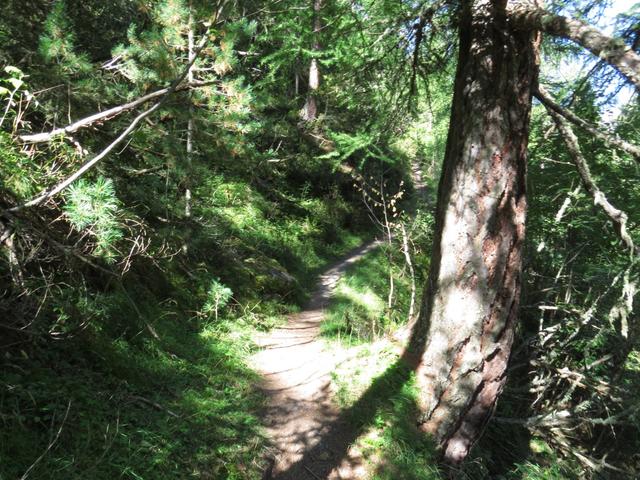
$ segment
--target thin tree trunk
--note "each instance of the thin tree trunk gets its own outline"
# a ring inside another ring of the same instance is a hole
[[[383,209],[383,213],[384,223],[383,227],[387,238],[388,248],[388,255],[389,281],[389,287],[387,307],[389,315],[390,317],[393,304],[393,301],[395,292],[393,270],[393,237],[387,209],[388,207],[385,196],[384,185],[383,179],[380,180],[380,196]]]
[[[409,244],[409,240],[405,225],[402,221],[400,224],[402,234],[403,248],[403,252],[405,257],[405,261],[409,270],[411,281],[411,290],[410,303],[408,315],[408,325],[413,321],[415,313],[416,285],[415,276],[415,271],[413,265]]]
[[[527,144],[532,92],[537,80],[537,33],[509,30],[503,1],[492,0],[465,1],[461,14],[459,58],[445,160],[439,188],[435,231],[430,273],[419,318],[413,330],[409,348],[419,351],[420,345],[425,345],[419,372],[424,412],[421,421],[423,430],[431,434],[440,447],[446,461],[456,463],[462,461],[482,432],[493,411],[505,381],[517,314],[520,290],[521,254],[524,237],[526,205],[525,185]]]
[[[314,56],[311,61],[309,72],[309,87],[303,113],[304,120],[309,121],[314,121],[317,117],[317,93],[320,83],[320,74],[317,60]],[[322,27],[320,13],[322,6],[322,0],[313,0],[313,45],[312,49],[314,54],[320,52],[321,47],[320,42],[320,34]]]
[[[191,94],[189,94],[188,120],[187,127],[186,152],[186,174],[185,203],[185,218],[191,218],[191,206],[192,196],[190,179],[193,153],[193,132],[194,128],[193,115],[193,104],[191,98]],[[195,54],[193,19],[192,5],[190,3],[188,38],[188,60],[190,64],[194,60]],[[186,79],[190,83],[194,81],[194,77],[193,68],[190,68]]]

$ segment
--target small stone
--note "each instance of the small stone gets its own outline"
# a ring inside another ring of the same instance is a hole
[[[331,456],[329,452],[325,451],[323,451],[318,455],[318,459],[324,461],[329,460]]]

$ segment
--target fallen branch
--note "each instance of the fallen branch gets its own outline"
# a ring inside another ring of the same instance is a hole
[[[321,477],[320,477],[308,467],[305,465],[304,467],[306,471],[310,473],[316,480],[322,480]]]
[[[66,188],[79,178],[101,160],[105,157],[129,135],[137,126],[141,121],[159,108],[164,103],[160,101],[136,117],[128,127],[110,144],[101,152],[88,161],[79,169],[73,174],[48,191],[46,191],[31,200],[7,210],[9,212],[16,212],[29,207],[37,205],[54,196]]]
[[[211,81],[207,82],[192,82],[184,84],[172,90],[170,86],[145,95],[133,101],[94,114],[74,122],[64,127],[57,128],[51,131],[34,134],[17,136],[22,143],[32,144],[49,142],[58,137],[68,135],[76,132],[81,129],[90,127],[94,124],[109,120],[125,112],[132,110],[141,105],[150,101],[168,94],[202,87],[214,84],[218,81]]]
[[[538,415],[526,418],[493,417],[499,423],[521,425],[527,428],[538,427],[552,427],[566,425],[571,422],[572,413],[567,410],[563,410],[559,411],[555,411],[550,413]]]
[[[604,418],[593,418],[585,416],[580,416],[575,412],[564,410],[523,418],[493,417],[499,423],[520,425],[526,428],[543,427],[549,428],[574,426],[575,425],[584,424],[604,426],[617,425],[625,425],[630,424],[629,416],[638,410],[640,406],[634,405],[615,415]]]

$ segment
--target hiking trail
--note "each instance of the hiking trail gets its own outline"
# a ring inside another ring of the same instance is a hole
[[[372,241],[354,250],[327,270],[319,277],[317,286],[305,310],[289,316],[285,325],[259,336],[256,340],[261,349],[252,357],[253,368],[261,374],[260,389],[266,394],[266,407],[263,413],[263,418],[274,453],[269,469],[265,473],[264,480],[316,480],[335,479],[348,480],[360,478],[364,475],[363,459],[355,449],[348,451],[346,457],[338,463],[334,457],[340,449],[331,446],[341,444],[340,432],[344,430],[345,436],[352,428],[345,422],[335,428],[340,411],[332,400],[331,373],[339,363],[347,359],[346,349],[327,348],[325,343],[319,336],[325,309],[339,280],[349,266],[380,245],[381,241]],[[333,435],[327,436],[328,426],[332,427]],[[315,454],[311,458],[305,454],[312,450]]]

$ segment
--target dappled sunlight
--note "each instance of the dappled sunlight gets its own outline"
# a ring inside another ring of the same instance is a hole
[[[355,288],[348,285],[341,284],[337,290],[337,295],[344,297],[348,301],[364,308],[369,316],[378,316],[383,313],[385,307],[384,300],[381,298],[369,288],[365,288],[364,291]]]
[[[57,421],[67,399],[71,401],[68,421],[92,435],[81,435],[73,429],[63,430],[60,437],[66,447],[57,454],[58,469],[72,468],[86,473],[107,471],[133,478],[160,478],[164,475],[182,476],[184,472],[209,472],[220,477],[242,476],[254,459],[250,450],[238,447],[242,444],[261,445],[262,439],[256,414],[261,398],[250,388],[255,374],[247,369],[242,360],[243,343],[230,341],[211,329],[201,333],[184,331],[182,320],[165,319],[155,322],[154,328],[162,340],[157,344],[132,338],[110,341],[108,332],[88,330],[87,334],[65,346],[61,344],[59,353],[65,360],[54,365],[30,366],[23,381],[26,389],[13,398],[14,406],[35,416],[50,415],[50,420]],[[15,459],[29,458],[38,442],[35,432],[24,431],[9,444],[4,432],[0,437],[2,442]],[[85,349],[99,348],[100,355],[86,356]],[[91,369],[84,370],[77,367],[91,361]]]
[[[373,421],[365,426],[360,434],[354,441],[347,453],[348,459],[355,456],[362,457],[366,473],[362,478],[382,479],[433,480],[441,478],[435,460],[435,452],[428,439],[416,428],[415,420],[419,414],[417,397],[420,394],[413,374],[402,387],[379,405]],[[374,343],[353,347],[351,351],[357,351],[347,361],[338,366],[332,377],[336,387],[336,398],[343,409],[357,404],[364,393],[400,358],[401,347],[387,340],[380,340]],[[350,420],[353,424],[358,425],[364,412],[354,409]]]
[[[640,323],[637,312],[640,289],[640,143],[640,104],[630,90],[640,91],[640,8],[622,0],[512,0],[418,1],[336,0],[208,1],[202,0],[4,0],[0,22],[0,480],[477,480],[556,480],[640,478]]]

